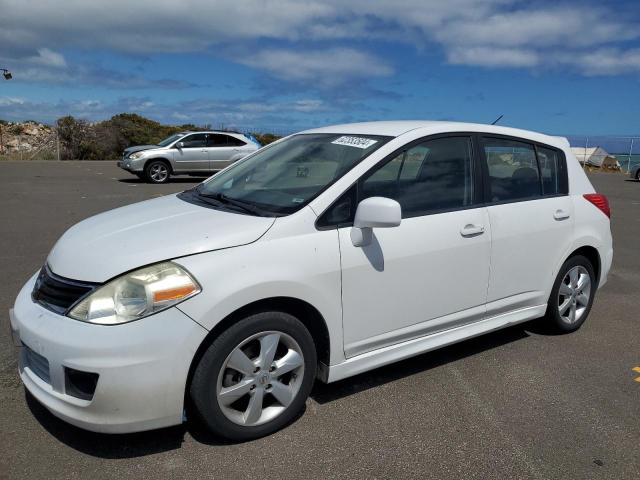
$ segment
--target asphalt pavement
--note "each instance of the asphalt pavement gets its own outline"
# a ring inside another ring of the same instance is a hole
[[[57,238],[71,225],[93,214],[141,200],[189,188],[200,179],[185,178],[166,185],[149,185],[118,169],[113,162],[0,162],[0,478],[23,479],[183,478],[252,479],[368,478],[586,479],[591,478],[640,479],[640,382],[632,368],[640,366],[640,184],[617,174],[591,174],[596,189],[609,196],[613,212],[614,262],[608,284],[599,291],[588,321],[576,334],[553,335],[539,322],[529,322],[328,385],[317,384],[303,414],[287,428],[271,436],[239,445],[221,441],[190,425],[130,435],[102,435],[83,431],[58,420],[26,394],[18,378],[16,354],[10,339],[7,313],[24,281],[41,266]]]

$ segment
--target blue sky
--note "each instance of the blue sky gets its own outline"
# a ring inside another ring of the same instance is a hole
[[[488,123],[504,113],[502,124],[558,134],[640,134],[640,6],[638,0],[600,2],[578,1],[461,0],[329,1],[280,0],[88,1],[0,0],[0,66],[12,70],[15,79],[0,82],[0,119],[49,121],[66,114],[97,121],[120,112],[135,112],[166,123],[191,123],[282,132],[333,123],[390,119],[445,119]]]

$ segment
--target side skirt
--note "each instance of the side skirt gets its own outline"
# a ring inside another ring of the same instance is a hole
[[[547,304],[523,308],[469,324],[453,328],[375,350],[352,357],[342,363],[327,367],[322,365],[319,371],[320,379],[328,383],[336,381],[379,367],[481,335],[529,320],[541,317],[545,314]]]

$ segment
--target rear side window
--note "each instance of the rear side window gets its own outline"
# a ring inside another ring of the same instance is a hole
[[[472,204],[473,196],[471,141],[469,137],[445,137],[424,142],[407,149],[361,179],[358,194],[359,201],[374,196],[393,198],[401,204],[403,218],[418,216],[439,211],[463,208]]]
[[[489,181],[490,201],[495,202],[511,201],[539,197],[541,193],[541,187],[535,148],[531,144],[499,138],[484,138],[484,149],[487,165]]]
[[[537,147],[538,159],[542,180],[543,195],[554,195],[562,193],[561,169],[562,166],[559,151],[541,147]]]
[[[243,141],[235,137],[231,136],[225,135],[227,143],[227,145],[232,146],[242,146],[247,144]]]

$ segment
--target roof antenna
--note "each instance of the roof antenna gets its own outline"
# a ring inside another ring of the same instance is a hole
[[[491,125],[495,125],[502,119],[504,115],[502,113],[495,121],[491,123]]]

